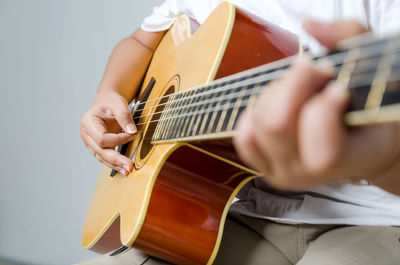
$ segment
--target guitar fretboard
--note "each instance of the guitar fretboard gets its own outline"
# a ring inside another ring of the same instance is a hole
[[[293,58],[289,58],[246,71],[218,80],[209,83],[209,84],[169,95],[168,100],[163,109],[153,136],[152,142],[164,142],[169,141],[210,139],[224,137],[232,135],[238,118],[245,108],[253,103],[257,96],[264,88],[267,83],[281,77],[285,74],[285,70],[290,64]],[[355,125],[400,120],[400,36],[390,38],[377,40],[375,39],[360,43],[356,42],[327,55],[314,58],[315,64],[322,67],[329,65],[334,68],[333,78],[340,82],[350,90],[350,103],[347,118],[348,123]]]

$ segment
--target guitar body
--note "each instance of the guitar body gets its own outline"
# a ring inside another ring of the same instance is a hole
[[[212,264],[218,251],[225,219],[231,202],[241,187],[258,174],[239,163],[231,145],[229,136],[220,141],[179,142],[152,144],[151,139],[165,100],[165,95],[184,90],[254,67],[296,54],[301,47],[296,36],[263,21],[236,8],[227,1],[218,6],[201,27],[192,35],[191,21],[185,16],[180,16],[162,40],[154,54],[138,98],[147,98],[147,103],[139,116],[137,139],[130,143],[125,153],[134,161],[134,169],[128,177],[118,174],[111,177],[111,169],[105,167],[102,171],[92,198],[85,223],[82,240],[84,247],[103,254],[122,246],[131,246],[151,255],[176,264]]]

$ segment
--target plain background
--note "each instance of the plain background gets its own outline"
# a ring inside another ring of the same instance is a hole
[[[100,80],[109,55],[117,42],[131,33],[139,26],[143,18],[150,13],[153,6],[159,4],[161,0],[136,1],[132,0],[34,0],[0,0],[0,119],[1,123],[0,140],[0,258],[41,265],[70,264],[96,256],[91,252],[82,248],[80,244],[81,233],[86,212],[101,166],[85,148],[79,137],[80,119],[90,105]]]

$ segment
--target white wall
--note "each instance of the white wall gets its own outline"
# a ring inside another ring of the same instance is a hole
[[[80,246],[81,232],[86,211],[101,166],[84,147],[79,137],[79,127],[80,119],[91,103],[108,57],[113,47],[118,41],[132,32],[140,23],[143,17],[151,12],[151,7],[162,0],[148,0],[144,1],[124,0],[113,1],[101,0],[0,0],[0,177],[0,257],[36,264],[69,264],[95,256]]]

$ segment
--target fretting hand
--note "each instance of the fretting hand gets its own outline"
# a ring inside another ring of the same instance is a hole
[[[238,133],[234,140],[235,147],[243,161],[263,174],[267,182],[276,187],[284,189],[298,189],[336,179],[344,179],[355,181],[364,178],[378,184],[387,189],[398,193],[400,187],[398,174],[400,170],[400,130],[398,125],[373,126],[365,128],[347,129],[343,122],[343,114],[348,103],[348,95],[345,89],[341,87],[339,83],[330,82],[330,73],[315,68],[311,60],[304,58],[298,60],[282,79],[271,83],[259,97],[252,108],[248,109],[241,117],[237,127]],[[365,32],[364,28],[358,23],[351,21],[343,21],[331,24],[324,24],[311,21],[307,21],[304,25],[306,30],[328,48],[333,48],[339,40]]]

